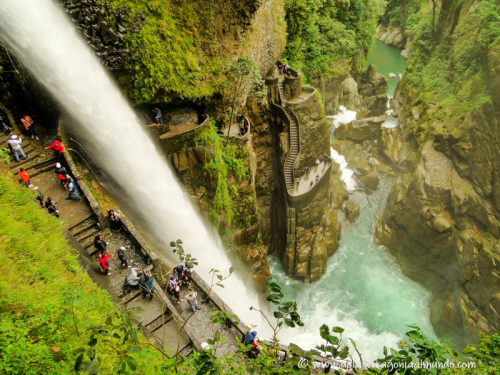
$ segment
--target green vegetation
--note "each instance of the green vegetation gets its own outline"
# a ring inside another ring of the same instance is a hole
[[[227,124],[229,126],[234,123],[235,112],[242,98],[255,99],[262,104],[265,104],[265,97],[267,93],[267,89],[260,74],[259,68],[255,61],[248,57],[239,57],[232,65],[226,74],[227,78],[227,82],[225,83],[223,93],[225,106],[231,110]]]
[[[386,21],[391,24],[398,24],[404,27],[406,35],[412,40],[412,58],[408,61],[406,78],[408,86],[419,88],[418,103],[424,107],[433,107],[429,114],[430,118],[437,116],[444,119],[460,117],[490,100],[491,94],[489,90],[490,77],[488,53],[500,43],[500,3],[495,0],[485,0],[478,3],[468,15],[464,15],[450,34],[450,25],[438,21],[440,10],[433,1],[405,1],[408,17],[401,16],[401,2],[391,2],[386,15]],[[455,7],[461,6],[457,0]]]
[[[340,73],[347,69],[347,64],[354,62],[359,57],[361,52],[366,51],[372,43],[378,17],[383,14],[385,6],[385,0],[346,0],[341,2],[332,0],[285,0],[286,20],[288,27],[288,42],[284,54],[284,58],[293,68],[303,72],[308,79],[316,79],[331,73]],[[363,61],[357,61],[358,65],[363,66]]]
[[[256,358],[249,358],[244,354],[249,348],[240,343],[240,351],[230,355],[217,356],[217,350],[224,344],[225,338],[217,331],[210,341],[211,349],[200,352],[194,351],[190,357],[169,356],[144,338],[127,313],[121,314],[111,302],[108,295],[97,287],[80,267],[65,238],[58,220],[46,214],[34,200],[34,191],[25,188],[3,171],[0,176],[0,254],[2,260],[0,267],[0,374],[69,374],[73,373],[100,374],[223,374],[267,373],[272,374],[309,374],[312,368],[314,351],[302,353],[297,346],[292,348],[309,360],[300,362],[299,355],[281,363],[274,349],[262,345],[261,354]],[[500,354],[500,334],[483,337],[478,345],[469,345],[460,356],[447,342],[431,342],[414,326],[397,350],[384,350],[385,357],[378,361],[384,368],[361,371],[357,369],[355,373],[394,374],[406,363],[422,361],[441,362],[474,361],[476,368],[407,369],[405,374],[492,374],[498,371]],[[301,325],[295,302],[283,302],[283,293],[278,285],[272,284],[269,299],[277,308],[274,314],[277,329],[284,325]],[[317,348],[345,358],[350,357],[346,346],[341,347],[343,328],[321,326],[320,335],[327,343]],[[216,314],[211,318],[214,324],[223,323],[228,316]],[[217,283],[224,277],[215,273]]]
[[[65,238],[58,220],[45,213],[34,200],[34,192],[17,184],[8,171],[1,171],[0,178],[0,256],[0,271],[2,275],[0,282],[0,373],[17,374],[55,374],[72,373],[76,356],[73,352],[90,341],[94,327],[110,325],[106,322],[109,313],[114,314],[116,309],[111,302],[108,295],[97,287],[80,267]],[[105,373],[117,373],[110,370],[125,357],[133,363],[152,370],[155,366],[149,363],[154,353],[146,347],[140,356],[128,352],[132,344],[114,339],[120,345],[120,352],[113,350],[109,344],[95,347],[96,359],[100,360],[103,368],[108,369]],[[116,317],[113,324],[126,318]],[[138,339],[146,340],[136,332]]]
[[[132,54],[127,67],[131,77],[131,96],[137,102],[145,102],[162,95],[165,100],[168,91],[174,92],[190,99],[194,99],[211,95],[220,88],[222,82],[221,75],[223,65],[221,56],[217,55],[217,39],[211,33],[200,35],[198,27],[201,23],[200,14],[195,8],[195,3],[185,0],[142,0],[138,1],[122,0],[111,0],[109,4],[113,10],[125,9],[126,19],[124,23],[128,30],[126,37],[127,42]]]
[[[223,222],[225,226],[230,226],[233,222],[236,211],[234,201],[238,196],[238,190],[235,184],[247,176],[247,166],[243,158],[244,151],[224,144],[225,142],[222,137],[217,134],[215,123],[212,118],[209,125],[198,133],[195,139],[196,144],[213,148],[214,155],[211,160],[204,167],[208,172],[214,188],[214,193],[211,206],[208,214],[210,219],[218,229]]]

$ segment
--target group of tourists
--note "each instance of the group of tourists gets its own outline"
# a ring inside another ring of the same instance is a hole
[[[289,64],[283,64],[280,60],[278,63],[279,74],[281,75],[286,74],[286,75],[290,75],[290,69],[288,65]]]
[[[309,190],[311,190],[315,184],[319,183],[320,177],[319,170],[319,166],[321,162],[319,158],[317,158],[315,162],[315,172],[317,172],[316,176],[315,176],[314,180],[311,180],[309,186]],[[326,167],[331,161],[331,158],[326,155],[325,155],[323,159],[323,161]],[[306,167],[305,170],[305,174],[306,178],[304,179],[307,179],[311,172],[312,171],[310,167]],[[298,191],[300,184],[300,177],[297,177],[296,182],[296,188]]]
[[[247,119],[245,115],[245,111],[243,111],[240,117],[239,122],[239,136],[241,137],[247,134],[249,128],[249,124]]]
[[[73,199],[78,202],[80,199],[77,189],[76,185],[67,170],[66,170],[59,162],[55,164],[55,169],[54,171],[64,188],[68,191],[68,196],[64,199],[69,200]]]
[[[132,289],[140,289],[142,298],[148,297],[153,301],[155,288],[154,285],[154,278],[152,275],[151,271],[143,271],[143,269],[139,267],[136,268],[132,268],[130,273],[125,280],[124,287],[124,291],[128,292]]]
[[[187,262],[183,265],[181,264],[173,268],[168,272],[169,276],[169,281],[167,287],[167,292],[175,297],[178,303],[180,303],[184,300],[181,299],[182,295],[181,286],[187,286],[188,292],[185,296],[186,301],[187,301],[190,308],[193,312],[201,308],[197,300],[197,293],[194,289],[191,284],[191,279],[192,269]]]

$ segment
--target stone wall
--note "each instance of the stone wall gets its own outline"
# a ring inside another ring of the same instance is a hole
[[[116,71],[122,69],[126,59],[130,53],[127,47],[124,34],[128,31],[122,23],[128,16],[127,12],[122,9],[117,11],[113,11],[107,2],[95,0],[79,1],[81,0],[58,0],[61,4],[73,21],[77,30],[82,34],[85,39],[93,49],[103,64],[105,66],[112,71]]]
[[[300,153],[295,167],[296,171],[303,172],[306,167],[312,167],[317,159],[322,159],[325,154],[329,155],[329,125],[326,119],[321,97],[318,93],[309,100],[306,105],[300,106],[290,106],[290,109],[294,111],[298,118],[300,123]]]

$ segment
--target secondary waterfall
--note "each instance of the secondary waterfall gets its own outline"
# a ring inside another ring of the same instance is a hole
[[[216,268],[225,274],[231,265],[218,238],[204,224],[184,194],[161,151],[157,149],[120,92],[110,79],[92,51],[77,34],[76,29],[58,5],[50,0],[1,0],[0,5],[0,36],[23,63],[74,118],[72,130],[85,145],[94,160],[119,187],[117,198],[136,225],[166,260],[174,260],[168,246],[169,241],[181,238],[186,252],[198,258],[200,265],[195,269],[210,284],[209,269]],[[251,324],[259,323],[259,314],[250,312],[249,307],[259,305],[257,294],[238,276],[233,275],[225,284],[225,288],[216,291],[241,319]],[[264,334],[265,326],[259,325],[260,334]]]

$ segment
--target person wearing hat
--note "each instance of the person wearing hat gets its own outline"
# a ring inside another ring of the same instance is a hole
[[[192,311],[193,312],[195,312],[197,308],[198,310],[201,309],[201,308],[198,303],[197,298],[197,292],[191,287],[188,288],[188,293],[185,297],[186,300]]]
[[[72,199],[73,196],[77,202],[78,201],[80,200],[75,183],[74,184],[73,180],[69,177],[68,176],[66,184],[64,185],[65,189],[69,191],[69,192],[68,196],[64,199],[70,200],[68,199]]]
[[[69,173],[64,167],[63,168],[59,162],[55,164],[55,168],[54,172],[55,172],[59,180],[64,184],[68,183],[67,182],[67,178],[69,177]]]
[[[11,148],[14,153],[14,155],[16,162],[19,162],[19,158],[18,153],[25,159],[27,159],[27,157],[23,151],[21,144],[22,142],[22,137],[14,134],[12,134],[7,142],[7,143]]]
[[[130,249],[130,246],[122,246],[117,250],[118,256],[121,262],[121,266],[125,268],[129,268],[132,267],[128,265],[129,259],[127,259],[125,255],[125,251],[126,249]]]

